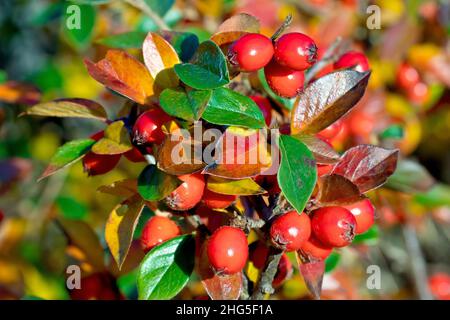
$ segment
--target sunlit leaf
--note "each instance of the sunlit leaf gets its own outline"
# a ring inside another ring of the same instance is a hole
[[[189,32],[183,32],[162,30],[158,32],[167,42],[169,42],[176,51],[180,59],[184,62],[188,62],[192,57],[196,51],[199,45],[199,41],[198,37],[194,34]]]
[[[317,178],[317,172],[316,165],[312,152],[301,142],[293,137],[285,135],[280,135],[279,142],[279,146],[281,153],[281,162],[277,178],[282,192],[288,201],[298,212],[302,212],[313,191]]]
[[[313,135],[297,135],[299,136],[294,136],[304,143],[313,154],[315,159],[317,163],[322,164],[333,164],[339,161],[340,156],[331,146],[321,139]]]
[[[192,235],[188,234],[174,238],[155,247],[146,255],[139,269],[137,282],[138,286],[139,300],[163,300],[170,299],[177,295],[187,283],[194,268],[195,246],[195,241]]]
[[[397,164],[398,154],[398,150],[390,150],[370,145],[359,145],[348,150],[343,154],[340,161],[333,168],[331,173],[342,175],[352,182],[357,186],[361,193],[364,193],[370,190],[381,186],[386,180],[395,170]]]
[[[225,32],[217,33],[211,36],[211,40],[215,43],[220,47],[225,46],[231,44],[246,34],[248,34],[248,32],[239,31],[235,31],[233,32]]]
[[[217,45],[209,40],[200,44],[196,52],[190,62],[176,65],[175,67],[175,71],[179,78],[188,86],[198,89],[214,89],[220,87],[229,83],[229,76],[225,56]]]
[[[180,185],[181,182],[174,176],[167,174],[159,169],[154,165],[148,165],[141,173],[138,178],[138,191],[141,196],[146,200],[151,201],[157,201],[161,200],[167,196]]]
[[[329,126],[348,112],[360,100],[363,95],[371,72],[360,73],[352,70],[343,70],[328,74],[311,83],[297,99],[291,114],[291,130],[292,134],[296,134],[300,132],[307,134],[313,134],[319,132]]]
[[[231,195],[254,195],[263,194],[267,192],[253,180],[249,178],[237,180],[232,180],[213,176],[209,176],[207,182],[207,188],[210,190],[220,194]]]
[[[205,111],[203,113],[202,118],[211,123],[221,125],[226,125],[239,126],[256,129],[265,127],[265,122],[264,117],[261,111],[254,101],[248,97],[240,94],[227,88],[219,88],[214,90]]]
[[[132,100],[141,104],[148,104],[151,96],[153,96],[153,86],[154,80],[145,66],[135,58],[124,51],[116,50],[109,50],[104,59],[96,63],[85,58],[85,63],[89,73],[94,79],[114,91]]]
[[[179,87],[175,88],[168,88],[163,91],[160,96],[160,104],[164,111],[170,115],[192,122],[200,119],[211,97],[212,92],[208,90],[196,90],[183,87]]]
[[[43,179],[72,164],[81,159],[91,148],[95,143],[95,141],[91,139],[82,139],[80,140],[75,140],[68,142],[59,148],[55,154],[51,159],[49,164],[45,170],[40,177],[39,180]]]
[[[357,186],[350,181],[346,178],[340,175],[334,174],[322,176],[319,180],[319,191],[316,199],[322,206],[341,205],[350,204],[358,201],[362,199],[362,196]]]
[[[144,203],[142,199],[139,195],[135,195],[115,207],[112,211],[106,223],[105,232],[105,239],[111,253],[119,268],[120,269],[126,257],[132,241],[134,232],[140,215],[144,206]]]
[[[104,137],[94,144],[91,151],[97,154],[111,155],[118,154],[122,154],[132,149],[132,145],[130,139],[129,134],[125,126],[124,122],[120,120],[112,123],[104,130]]]
[[[103,121],[106,120],[107,116],[106,112],[100,104],[91,100],[79,98],[75,98],[71,99],[61,99],[49,102],[40,103],[29,108],[20,115],[30,115],[52,117],[67,117],[84,118],[95,119]]]

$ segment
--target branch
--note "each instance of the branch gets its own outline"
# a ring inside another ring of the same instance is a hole
[[[125,0],[127,3],[136,8],[140,10],[153,20],[156,25],[162,30],[169,30],[171,29],[158,14],[157,14],[149,7],[145,4],[143,0]]]
[[[274,291],[272,284],[273,281],[277,272],[278,266],[283,253],[283,251],[275,248],[271,247],[269,253],[266,263],[266,266],[256,287],[251,297],[252,300],[263,300],[266,294],[272,294]]]

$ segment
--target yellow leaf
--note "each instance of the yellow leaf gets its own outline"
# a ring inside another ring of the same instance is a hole
[[[243,179],[239,180],[233,180],[212,176],[208,176],[207,187],[208,189],[217,193],[229,195],[252,195],[263,194],[267,192],[254,181],[250,178]]]
[[[104,137],[94,144],[92,148],[92,152],[99,154],[110,154],[108,155],[117,154],[122,154],[132,149],[132,146],[128,132],[123,121],[115,121],[106,128],[104,132]]]

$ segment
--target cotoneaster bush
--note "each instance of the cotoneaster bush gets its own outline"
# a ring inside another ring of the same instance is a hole
[[[100,187],[100,191],[121,197],[122,201],[114,208],[105,224],[105,240],[118,269],[127,268],[127,254],[134,248],[133,237],[145,206],[156,214],[144,223],[139,243],[145,253],[138,268],[137,285],[140,299],[171,299],[181,291],[195,272],[212,299],[262,299],[292,274],[292,264],[285,252],[297,257],[300,270],[313,293],[318,297],[326,258],[338,248],[350,245],[357,234],[369,232],[374,222],[374,208],[365,193],[381,186],[396,168],[398,151],[370,145],[358,145],[338,154],[329,141],[344,132],[341,118],[350,112],[364,94],[370,75],[368,60],[362,52],[319,54],[331,58],[325,66],[334,62],[333,69],[321,76],[322,68],[315,67],[320,60],[314,39],[305,34],[287,32],[289,18],[271,38],[259,33],[259,21],[250,15],[240,14],[229,18],[210,39],[201,43],[194,41],[182,44],[182,32],[149,33],[142,45],[142,60],[122,50],[109,50],[104,58],[97,62],[86,59],[85,64],[90,75],[107,88],[129,100],[115,118],[109,118],[102,105],[86,99],[66,99],[38,104],[28,109],[25,114],[86,118],[102,122],[105,130],[85,139],[70,141],[59,148],[41,178],[45,178],[81,159],[88,175],[99,175],[113,170],[123,154],[132,163],[147,162],[139,176]],[[397,77],[404,88],[415,85],[417,80],[404,67]],[[95,285],[98,277],[84,279],[95,284],[86,297],[102,296]],[[188,139],[179,139],[182,132],[195,134]],[[243,277],[254,284],[243,287]],[[229,138],[242,142],[227,144]],[[212,131],[217,139],[207,138]],[[208,152],[213,160],[203,158]],[[256,162],[251,155],[259,154]]]

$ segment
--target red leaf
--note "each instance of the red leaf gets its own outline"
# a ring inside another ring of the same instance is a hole
[[[398,154],[398,150],[390,150],[370,145],[359,145],[346,151],[339,162],[334,167],[331,173],[342,175],[356,185],[361,193],[364,193],[370,190],[381,186],[395,170],[397,164]]]
[[[316,200],[322,205],[341,205],[350,204],[359,201],[362,197],[358,188],[356,185],[346,178],[340,175],[334,174],[324,176],[319,179],[319,191]]]

